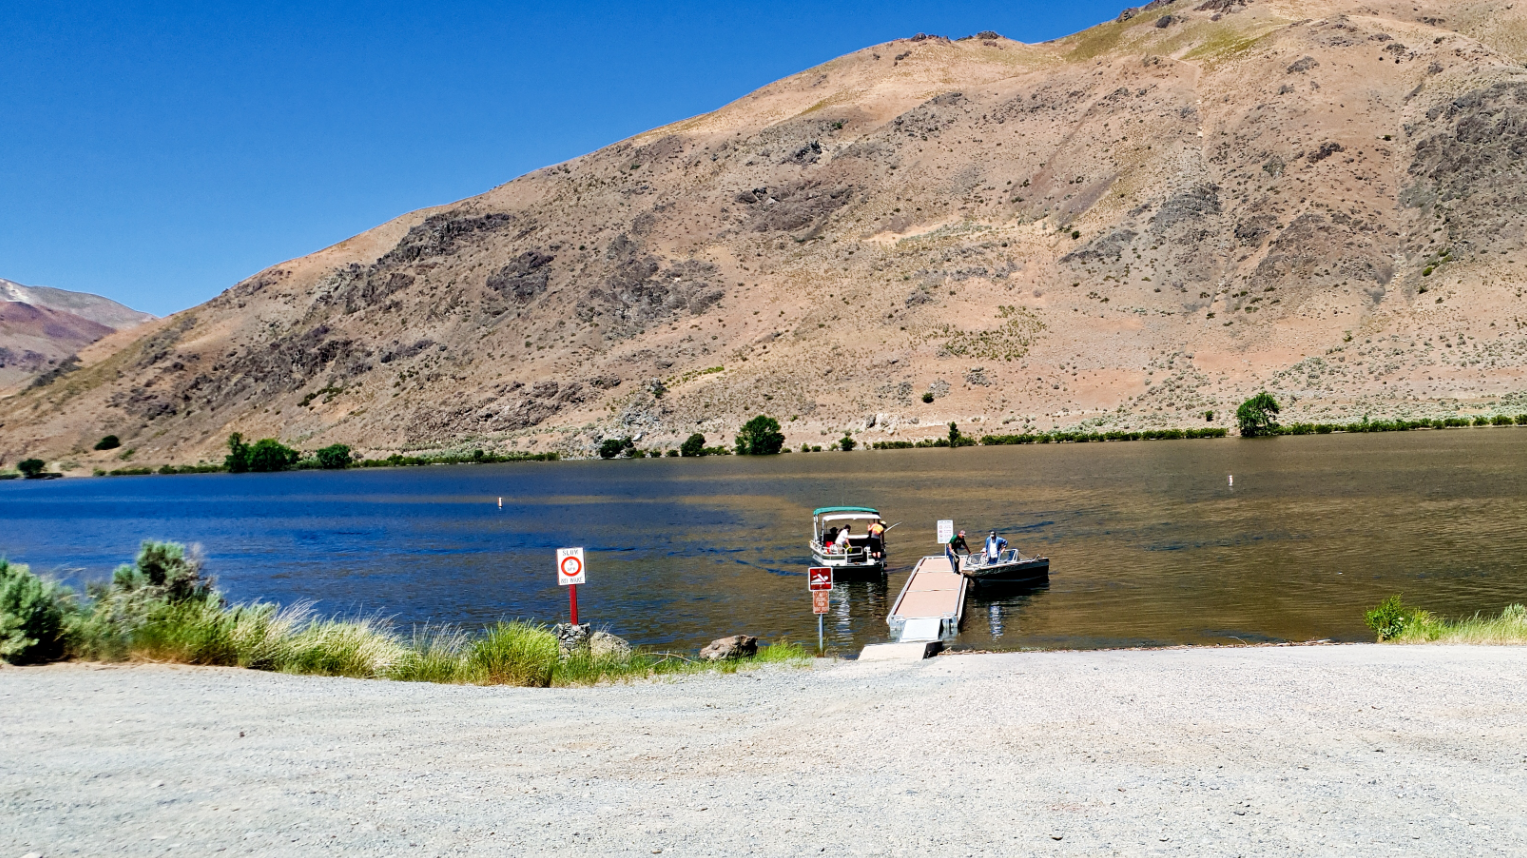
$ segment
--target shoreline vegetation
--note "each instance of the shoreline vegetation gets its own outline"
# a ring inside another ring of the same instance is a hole
[[[1527,645],[1527,606],[1516,604],[1508,606],[1497,616],[1488,616],[1481,613],[1455,619],[1444,618],[1414,606],[1404,604],[1400,595],[1396,593],[1365,613],[1365,621],[1380,643],[1409,644]]]
[[[560,453],[494,452],[479,448],[472,451],[411,456],[398,453],[370,459],[357,456],[348,445],[336,444],[305,454],[268,437],[248,445],[238,432],[228,438],[229,453],[221,464],[205,462],[193,465],[129,466],[111,469],[94,468],[93,476],[132,476],[259,472],[496,463],[563,460]],[[1264,391],[1245,401],[1236,412],[1237,430],[1241,438],[1398,432],[1476,427],[1527,426],[1527,414],[1417,419],[1369,420],[1340,423],[1276,423],[1280,405]],[[949,422],[947,436],[913,441],[879,441],[862,444],[865,450],[913,449],[1226,438],[1230,431],[1223,427],[1183,428],[1130,431],[1064,431],[986,434],[976,438],[963,434],[955,422]],[[733,448],[706,445],[706,437],[696,432],[675,449],[640,449],[631,437],[607,438],[596,451],[600,459],[685,458],[738,455],[775,455],[790,452],[777,419],[760,414],[742,427]],[[17,472],[0,471],[0,479],[46,479],[62,477],[61,473],[47,471],[43,460],[32,458],[19,463]],[[826,446],[826,450],[851,451],[862,445],[847,431],[842,439]],[[121,442],[110,434],[97,443],[95,450],[115,449]],[[798,453],[824,453],[824,446],[801,444]],[[133,452],[130,448],[118,457],[129,460]]]
[[[110,581],[88,585],[83,593],[34,573],[26,566],[0,559],[0,661],[15,665],[35,665],[69,661],[172,664],[231,667],[282,673],[433,683],[530,687],[581,686],[709,672],[730,673],[749,667],[774,664],[803,666],[813,659],[808,649],[786,641],[758,648],[756,655],[714,660],[634,648],[608,634],[596,633],[587,647],[563,653],[553,630],[537,622],[504,619],[476,633],[451,624],[417,626],[403,634],[381,615],[340,618],[318,616],[310,602],[284,606],[262,602],[230,604],[204,572],[199,553],[176,543],[144,541],[133,563],[119,566]],[[1380,644],[1527,645],[1527,606],[1512,604],[1498,614],[1447,619],[1406,603],[1395,594],[1365,613],[1364,619]]]
[[[759,664],[807,664],[812,656],[806,649],[786,641],[759,648],[755,656],[711,661],[617,645],[594,646],[563,655],[554,632],[542,623],[503,620],[475,634],[455,625],[424,625],[403,634],[379,614],[347,619],[320,617],[307,602],[285,607],[265,602],[230,604],[216,588],[197,553],[180,544],[145,541],[132,565],[119,566],[110,582],[88,585],[84,594],[31,572],[28,567],[0,559],[0,660],[21,666],[66,661],[141,662],[234,667],[283,673],[438,683],[540,687],[585,685],[705,672],[732,672]]]

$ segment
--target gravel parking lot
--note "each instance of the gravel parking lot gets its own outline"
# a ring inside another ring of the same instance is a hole
[[[286,676],[230,669],[82,665],[0,670],[0,857],[80,855],[538,855],[564,849],[599,855],[1343,855],[1527,855],[1527,648],[1405,647],[1367,645],[945,656],[916,663],[837,663],[589,689],[482,688]]]

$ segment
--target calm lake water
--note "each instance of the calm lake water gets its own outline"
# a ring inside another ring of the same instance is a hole
[[[851,583],[835,591],[827,623],[828,647],[844,653],[886,638],[885,615],[916,558],[936,553],[935,520],[950,517],[973,535],[995,527],[1023,550],[1052,558],[1051,580],[1046,587],[971,597],[958,645],[987,649],[1063,648],[1368,638],[1361,612],[1391,592],[1445,615],[1489,611],[1527,600],[1527,430],[1474,429],[1388,434],[810,454],[772,458],[541,463],[290,474],[120,478],[0,483],[0,554],[74,581],[106,578],[146,537],[201,544],[222,587],[236,600],[315,601],[326,614],[383,613],[405,625],[428,621],[477,625],[503,618],[566,619],[566,592],[554,582],[554,549],[586,546],[590,581],[579,591],[582,618],[641,644],[688,649],[730,632],[814,642],[816,625],[805,584],[811,509],[825,505],[869,505],[901,525],[890,532],[893,569],[885,582]]]

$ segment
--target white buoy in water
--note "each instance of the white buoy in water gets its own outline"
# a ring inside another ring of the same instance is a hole
[[[503,506],[502,497],[498,497],[498,509],[502,509]]]
[[[1228,480],[1229,487],[1233,488],[1234,483],[1234,479],[1233,475],[1229,475]]]

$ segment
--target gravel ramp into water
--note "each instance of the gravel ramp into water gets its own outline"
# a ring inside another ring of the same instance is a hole
[[[295,677],[228,669],[70,665],[0,671],[0,857],[203,855],[313,856],[548,855],[561,850],[600,856],[995,855],[1527,855],[1527,648],[1403,647],[1369,645],[945,656],[918,663],[844,663],[588,689],[528,690]]]

